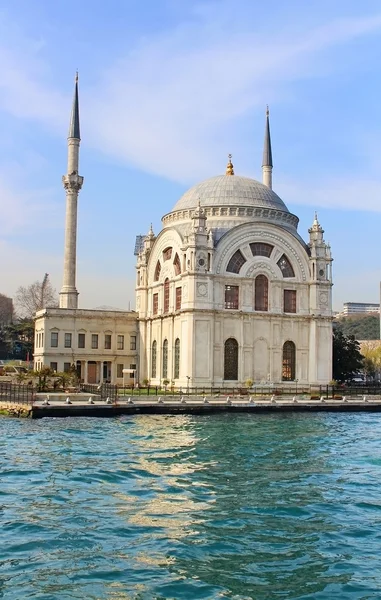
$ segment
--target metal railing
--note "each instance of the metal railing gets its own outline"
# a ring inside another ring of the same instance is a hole
[[[0,402],[18,403],[25,404],[33,404],[35,397],[36,389],[31,385],[19,384],[11,382],[0,382]]]

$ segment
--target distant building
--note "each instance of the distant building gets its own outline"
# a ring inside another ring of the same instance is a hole
[[[364,303],[348,302],[343,304],[343,309],[338,316],[346,316],[354,314],[367,313],[380,313],[380,304],[372,303]]]

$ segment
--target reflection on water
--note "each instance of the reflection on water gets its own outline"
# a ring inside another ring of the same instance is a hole
[[[381,418],[377,415],[226,415],[204,417],[182,416],[138,416],[109,420],[88,419],[0,420],[0,516],[0,599],[97,599],[206,598],[318,600],[379,598],[380,500],[381,445],[378,434]]]

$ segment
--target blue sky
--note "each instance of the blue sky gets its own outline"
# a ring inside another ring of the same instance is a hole
[[[378,301],[381,254],[381,5],[379,0],[279,0],[269,3],[247,0],[118,0],[83,2],[76,0],[2,0],[0,7],[0,209],[1,292],[12,296],[19,285],[26,285],[48,273],[59,292],[62,276],[65,194],[60,180],[66,169],[66,139],[76,68],[80,75],[81,149],[80,173],[85,179],[79,202],[78,283],[81,307],[111,306],[134,307],[135,260],[133,253],[135,234],[147,233],[151,220],[157,233],[161,220],[187,188],[201,180],[224,172],[227,154],[231,151],[236,173],[260,179],[265,105],[270,104],[274,163],[273,188],[300,219],[299,233],[306,239],[316,209],[334,256],[334,308],[339,309],[344,301]]]

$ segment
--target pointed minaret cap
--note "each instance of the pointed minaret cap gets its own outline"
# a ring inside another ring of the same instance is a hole
[[[75,80],[75,86],[73,102],[70,123],[69,127],[68,138],[72,138],[80,140],[80,132],[79,113],[79,109],[78,86],[78,72],[77,70]]]
[[[152,238],[156,236],[155,235],[153,229],[152,224],[151,222],[150,226],[147,236],[148,238]]]
[[[262,166],[273,167],[272,155],[271,140],[270,132],[269,117],[269,108],[267,104],[266,113],[266,118],[265,133],[264,144],[263,155]]]
[[[231,161],[232,156],[230,153],[228,156],[228,163],[226,169],[226,173],[224,173],[228,176],[230,176],[234,175],[234,167]]]
[[[317,232],[323,233],[323,230],[318,220],[318,215],[316,211],[315,210],[314,216],[314,220],[312,226],[308,231],[310,232],[308,233],[319,231]]]

